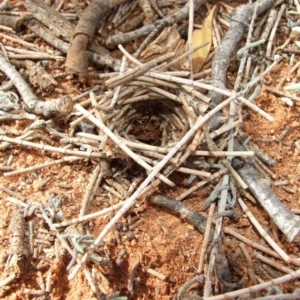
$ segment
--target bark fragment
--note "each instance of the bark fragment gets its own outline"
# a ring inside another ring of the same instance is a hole
[[[0,25],[12,28],[17,33],[23,30],[24,28],[24,22],[29,18],[26,16],[21,16],[6,15],[1,13],[0,16]]]
[[[25,270],[26,259],[28,255],[28,249],[25,242],[25,220],[22,212],[19,207],[14,213],[10,223],[11,236],[9,254],[10,255],[7,268],[7,273],[14,273],[16,276],[18,279]]]
[[[56,80],[49,74],[46,71],[42,66],[35,63],[29,60],[21,61],[23,60],[13,60],[15,61],[11,61],[15,66],[19,68],[24,67],[26,68],[29,76],[29,80],[31,84],[35,87],[39,88],[40,90],[41,91],[47,94],[52,93],[57,85],[57,84]]]

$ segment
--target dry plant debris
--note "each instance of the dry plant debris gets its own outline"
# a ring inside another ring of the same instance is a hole
[[[1,299],[215,299],[299,299],[300,259],[299,255],[300,227],[299,206],[300,182],[300,110],[297,84],[299,75],[299,1],[269,0],[250,1],[160,0],[91,0],[46,1],[38,0],[11,0],[0,3],[0,195],[1,199],[0,238],[0,291]]]

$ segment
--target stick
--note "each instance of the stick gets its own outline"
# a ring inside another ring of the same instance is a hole
[[[53,147],[54,146],[43,145],[26,141],[18,139],[11,138],[4,136],[0,136],[0,141],[5,141],[10,143],[17,144],[24,146],[35,148],[35,149],[39,149],[45,151],[50,151],[77,156],[85,157],[106,158],[106,154],[105,153],[97,152],[90,152],[92,153],[81,151],[71,150],[63,148]]]
[[[289,263],[291,260],[291,259],[276,243],[267,233],[259,223],[253,215],[249,210],[244,202],[241,198],[238,198],[238,201],[241,207],[248,217],[251,222],[255,227],[261,235],[269,244],[280,256],[284,261]]]
[[[71,98],[67,96],[54,100],[45,102],[40,100],[34,95],[29,87],[25,81],[21,76],[10,63],[6,61],[4,57],[0,55],[0,70],[8,76],[18,90],[21,95],[26,106],[29,112],[33,113],[37,115],[42,115],[45,117],[50,117],[51,115],[64,114],[68,114],[72,111],[73,107],[73,102]]]

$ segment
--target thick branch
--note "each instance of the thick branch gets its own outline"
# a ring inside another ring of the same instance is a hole
[[[34,18],[46,26],[51,32],[55,36],[60,39],[67,42],[71,41],[75,30],[75,26],[66,19],[59,13],[48,5],[43,1],[39,0],[26,0],[25,4],[27,8],[31,13]],[[95,41],[91,41],[88,48],[93,51],[104,56],[110,56],[108,50],[101,46]]]
[[[300,239],[300,218],[292,213],[289,208],[282,203],[279,197],[275,194],[271,188],[269,181],[264,178],[255,170],[250,161],[246,159],[240,158],[234,158],[232,162],[234,167],[243,179],[247,184],[250,190],[255,197],[268,214],[278,227],[285,235],[289,242],[298,242]],[[235,140],[234,145],[234,150],[246,150],[237,142],[239,141]]]
[[[245,32],[246,24],[250,24],[252,14],[257,3],[255,3],[244,5],[238,6],[236,13],[233,17],[234,21],[230,22],[230,27],[226,33],[220,45],[217,49],[213,59],[212,66],[212,74],[211,76],[214,86],[220,88],[225,89],[227,71],[231,58],[234,54],[238,44],[241,40]],[[272,7],[276,0],[265,0],[258,3],[257,12],[257,16],[263,13],[267,10]],[[210,92],[208,96],[212,99],[212,101],[215,105],[219,104],[222,100],[222,96],[219,94],[214,92]]]
[[[23,27],[24,20],[25,20],[29,17],[25,16],[16,16],[10,15],[0,14],[0,25],[12,28],[15,32],[19,32],[24,29]]]

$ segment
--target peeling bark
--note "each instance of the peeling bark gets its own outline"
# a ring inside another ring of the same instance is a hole
[[[112,0],[108,1],[98,0],[93,0],[88,6],[85,10],[80,19],[75,29],[74,33],[74,37],[70,48],[67,54],[66,67],[68,69],[72,72],[86,77],[88,70],[88,56],[86,51],[88,43],[93,38],[96,27],[97,28],[100,21],[105,15],[108,10],[126,1],[124,0]]]
[[[55,79],[48,73],[46,71],[44,67],[33,62],[29,60],[21,61],[23,60],[15,60],[10,62],[18,68],[26,67],[29,76],[29,80],[30,82],[33,86],[38,88],[42,93],[49,94],[54,91],[54,90],[57,85],[57,83]]]

